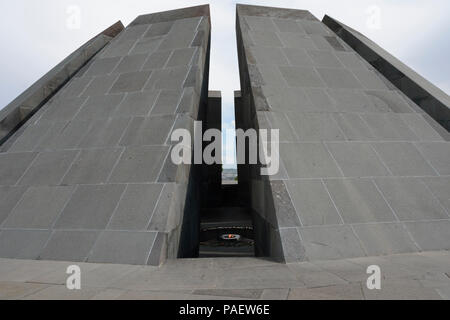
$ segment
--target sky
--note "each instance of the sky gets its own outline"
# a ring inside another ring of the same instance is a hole
[[[212,38],[210,80],[210,90],[221,90],[223,98],[223,129],[234,129],[234,91],[240,89],[236,42],[235,21],[236,3],[250,4],[308,10],[320,20],[326,14],[357,30],[365,35],[444,91],[450,94],[450,18],[450,1],[446,0],[319,0],[239,1],[217,0],[190,1],[170,0],[38,0],[0,1],[0,37],[3,43],[0,58],[0,110],[64,58],[88,40],[120,19],[126,25],[139,15],[209,3],[211,8],[212,30]],[[224,161],[227,168],[234,166],[234,137],[224,139]]]

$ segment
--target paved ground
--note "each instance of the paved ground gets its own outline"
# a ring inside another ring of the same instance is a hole
[[[160,267],[96,264],[80,264],[82,272],[82,289],[78,291],[67,291],[65,284],[67,276],[65,272],[70,263],[56,262],[0,259],[0,299],[162,299],[166,300],[177,299],[209,300],[220,299],[389,299],[450,299],[450,252],[446,251],[433,252],[393,255],[384,257],[343,259],[344,260],[296,263],[285,265],[255,258],[205,259],[169,261],[166,265]],[[368,266],[374,264],[380,266],[382,271],[382,289],[378,291],[369,291],[366,286],[367,277],[366,270]]]

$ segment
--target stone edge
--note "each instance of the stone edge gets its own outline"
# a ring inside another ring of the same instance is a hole
[[[0,145],[4,144],[17,130],[51,98],[86,64],[103,48],[117,35],[124,29],[123,23],[119,21],[88,41],[76,50],[27,89],[13,101],[0,111]]]
[[[161,12],[141,15],[131,22],[129,26],[135,26],[143,24],[151,24],[167,22],[177,20],[191,18],[200,17],[205,16],[210,17],[210,8],[208,4],[184,8]]]
[[[450,136],[450,97],[440,89],[424,78],[362,34],[325,14],[322,22],[326,25],[338,36],[351,47],[363,58],[384,76],[396,87],[422,109],[426,113],[439,123],[447,130],[446,135],[447,141]]]

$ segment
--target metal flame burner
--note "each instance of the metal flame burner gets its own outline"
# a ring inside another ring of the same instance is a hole
[[[224,234],[220,236],[220,240],[227,241],[239,241],[241,240],[241,236],[237,234]]]

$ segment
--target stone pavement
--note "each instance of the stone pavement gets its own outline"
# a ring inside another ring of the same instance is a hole
[[[393,255],[382,257],[370,257],[323,261],[293,263],[285,265],[254,258],[240,258],[171,260],[161,267],[80,263],[82,288],[78,291],[69,291],[65,285],[67,277],[66,270],[71,263],[59,262],[0,259],[0,299],[17,299],[38,300],[55,299],[84,300],[108,300],[112,299],[127,300],[192,300],[259,299],[263,300],[344,299],[358,300],[363,299],[450,299],[450,252],[445,251]],[[379,265],[382,273],[381,290],[369,291],[366,285],[367,277],[366,270],[369,265]]]

